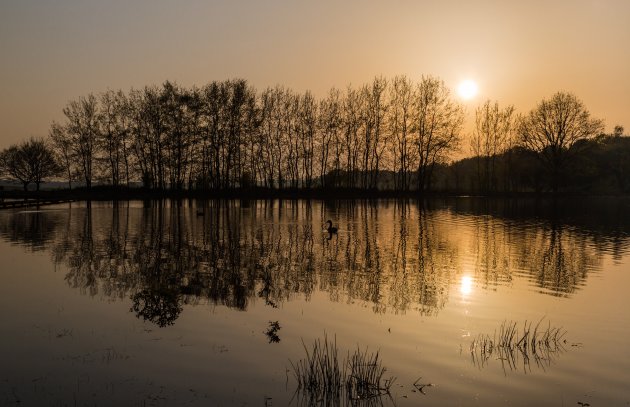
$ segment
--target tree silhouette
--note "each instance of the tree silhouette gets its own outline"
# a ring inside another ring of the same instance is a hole
[[[472,136],[471,141],[472,150],[477,159],[477,175],[479,185],[485,193],[494,192],[498,188],[497,169],[497,159],[499,155],[507,151],[512,141],[513,120],[514,106],[508,106],[502,109],[496,101],[493,105],[489,99],[484,104],[478,107],[475,112],[475,129]]]
[[[434,169],[436,164],[445,160],[452,151],[458,147],[460,140],[460,133],[464,118],[463,108],[451,99],[449,90],[440,79],[432,77],[423,77],[417,87],[415,99],[416,107],[413,126],[415,135],[415,142],[419,159],[417,167],[418,189],[422,191],[430,189]]]
[[[436,77],[423,76],[418,82],[401,75],[391,79],[376,77],[368,84],[331,90],[319,100],[309,92],[299,93],[279,85],[259,92],[242,79],[212,82],[200,88],[187,88],[171,82],[125,92],[112,90],[71,101],[64,109],[65,121],[52,124],[49,134],[70,185],[79,178],[90,188],[93,179],[116,186],[140,180],[145,188],[176,191],[197,189],[219,193],[237,190],[319,189],[327,191],[338,188],[429,192],[438,191],[485,193],[510,192],[543,192],[546,186],[558,191],[570,157],[580,155],[602,128],[601,121],[592,119],[582,103],[573,94],[560,92],[517,120],[512,106],[500,108],[496,102],[485,101],[476,111],[476,125],[471,144],[474,156],[469,161],[451,162],[462,141],[464,111],[443,81]],[[593,178],[574,178],[566,185],[576,188],[577,184]],[[623,139],[623,126],[617,126],[612,136]],[[13,178],[25,181],[24,175],[17,171]],[[616,185],[626,185],[625,180],[619,179]]]
[[[536,154],[536,155],[546,167],[553,191],[557,192],[561,182],[562,172],[565,167],[570,156],[580,151],[585,144],[580,144],[580,142],[593,138],[603,130],[603,122],[592,118],[582,102],[572,93],[558,92],[549,99],[542,100],[536,108],[520,119],[517,130],[522,146]]]
[[[48,144],[44,139],[31,139],[19,145],[12,146],[0,152],[0,166],[4,172],[17,179],[22,183],[25,191],[30,183],[35,182],[38,192],[43,179],[56,175],[62,170],[58,164],[55,156]]]
[[[0,152],[0,168],[2,172],[7,174],[21,182],[25,191],[27,190],[29,184],[31,183],[32,179],[28,164],[28,158],[23,150],[19,146],[15,145]]]
[[[98,150],[97,142],[100,136],[100,130],[98,106],[98,100],[92,93],[86,97],[82,97],[77,101],[72,101],[62,110],[67,120],[66,124],[61,126],[57,125],[52,130],[55,135],[55,141],[59,149],[67,149],[70,158],[66,165],[76,165],[77,169],[87,188],[91,187],[94,176],[94,163],[96,154]],[[65,172],[70,172],[69,168]]]

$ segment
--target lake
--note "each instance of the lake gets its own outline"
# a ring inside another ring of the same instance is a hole
[[[455,198],[426,201],[337,201],[277,200],[81,202],[26,210],[0,210],[0,356],[0,404],[30,406],[169,406],[395,405],[400,406],[629,406],[630,401],[630,199],[579,198],[560,202]],[[364,366],[385,368],[377,391],[367,395],[342,386],[340,391],[324,393],[300,387],[294,369],[312,353],[315,341],[338,350],[338,366],[345,371],[352,356],[378,354],[378,363]],[[330,218],[339,231],[326,233],[324,223]]]

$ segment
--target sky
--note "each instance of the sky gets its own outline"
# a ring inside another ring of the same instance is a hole
[[[70,101],[94,92],[158,85],[169,79],[185,86],[201,86],[216,79],[243,78],[259,89],[280,84],[301,92],[308,90],[323,97],[331,87],[366,84],[379,74],[389,78],[402,73],[417,81],[423,75],[438,76],[454,91],[462,80],[474,80],[480,90],[475,98],[465,101],[467,112],[467,132],[471,130],[475,107],[487,99],[514,105],[518,112],[525,113],[558,91],[574,92],[595,118],[604,119],[608,133],[619,123],[630,133],[630,0],[463,1],[275,0],[190,1],[142,0],[0,0],[0,149],[32,137],[45,137],[53,120],[63,121],[62,108]]]

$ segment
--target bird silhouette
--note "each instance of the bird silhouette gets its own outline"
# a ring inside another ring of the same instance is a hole
[[[326,222],[327,226],[326,229],[329,233],[334,234],[332,233],[337,233],[338,229],[337,227],[334,227],[331,220],[327,220]]]

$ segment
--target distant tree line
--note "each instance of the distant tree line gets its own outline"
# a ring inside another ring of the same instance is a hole
[[[90,188],[94,182],[118,187],[140,182],[147,188],[165,190],[217,190],[261,188],[272,189],[382,189],[404,191],[464,191],[488,194],[518,191],[536,191],[565,189],[576,182],[574,167],[579,161],[591,169],[581,168],[580,180],[592,182],[593,175],[602,171],[615,175],[617,187],[628,190],[628,175],[621,158],[628,155],[628,146],[621,127],[610,137],[602,135],[602,122],[592,118],[582,102],[572,94],[560,92],[543,101],[529,113],[518,116],[512,106],[501,107],[497,102],[487,101],[475,110],[475,130],[469,138],[474,158],[452,162],[463,141],[464,109],[439,78],[424,76],[416,82],[403,75],[390,79],[378,77],[364,86],[331,89],[325,97],[317,100],[310,92],[298,93],[280,86],[258,91],[242,79],[213,82],[202,87],[185,88],[168,81],[159,87],[149,86],[127,92],[110,90],[98,95],[90,94],[68,103],[63,109],[64,121],[52,123],[48,140],[35,140],[4,150],[0,155],[0,164],[5,174],[27,185],[54,176],[66,179],[69,187],[78,184]],[[39,143],[54,159],[41,162],[40,173],[22,168],[34,160],[15,155],[30,143]],[[593,163],[600,155],[607,165]],[[613,166],[609,153],[621,161]],[[598,148],[599,155],[584,153]]]
[[[496,154],[488,156],[478,155],[460,160],[449,165],[440,167],[436,176],[436,188],[444,192],[459,193],[478,193],[484,195],[511,193],[534,192],[539,193],[548,191],[556,192],[606,194],[630,193],[630,137],[623,136],[623,126],[616,126],[612,134],[600,133],[594,137],[581,139],[567,147],[553,151],[554,146],[550,145],[538,152],[533,151],[518,143]]]
[[[517,115],[512,105],[502,108],[496,102],[486,101],[475,111],[475,129],[470,139],[473,157],[460,160],[440,168],[438,187],[444,191],[487,194],[513,192],[537,192],[552,191],[604,193],[630,193],[630,137],[623,137],[624,127],[617,125],[612,134],[603,134],[603,121],[591,117],[583,103],[572,93],[559,92],[541,102],[528,113]]]

